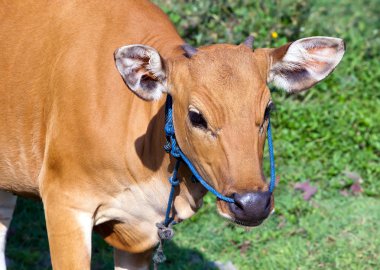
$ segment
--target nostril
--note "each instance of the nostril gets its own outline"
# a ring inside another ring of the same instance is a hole
[[[269,208],[270,208],[271,204],[271,193],[269,193],[269,195],[267,199],[267,203],[265,207],[266,209]]]
[[[244,210],[244,204],[241,199],[241,195],[240,197],[239,195],[235,193],[231,196],[233,197],[235,206],[236,206],[242,210]]]

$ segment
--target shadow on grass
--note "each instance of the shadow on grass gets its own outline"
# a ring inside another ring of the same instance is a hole
[[[51,269],[51,265],[47,235],[43,207],[41,202],[29,199],[22,198],[18,198],[18,200],[11,226],[8,233],[6,253],[8,270],[44,270]],[[165,243],[164,251],[167,257],[167,261],[159,266],[160,270],[168,269],[185,270],[189,269],[196,270],[212,270],[216,268],[212,262],[206,260],[203,254],[195,250],[178,247],[174,241]],[[91,270],[113,269],[113,254],[112,247],[106,244],[99,235],[93,233],[92,262]]]
[[[171,241],[167,243],[166,242],[164,248],[165,254],[168,260],[159,266],[159,270],[211,270],[218,269],[213,261],[208,261],[202,253],[196,250],[192,249],[183,248],[176,245],[175,241]]]

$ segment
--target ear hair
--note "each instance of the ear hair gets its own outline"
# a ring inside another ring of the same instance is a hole
[[[268,76],[268,81],[274,83],[274,85],[289,92],[298,92],[309,88],[329,75],[335,68],[341,60],[345,51],[344,41],[342,39],[327,37],[312,37],[298,40],[292,43],[287,44],[279,48],[272,50],[270,55],[273,63]]]
[[[131,90],[140,97],[145,100],[159,100],[163,92],[166,92],[166,75],[163,61],[157,51],[151,47],[143,45],[129,45],[117,49],[114,54],[116,66],[124,81]]]

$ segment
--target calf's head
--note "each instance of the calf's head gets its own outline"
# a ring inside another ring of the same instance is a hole
[[[267,83],[272,83],[290,93],[300,92],[309,88],[329,75],[342,59],[345,49],[343,40],[329,37],[313,37],[302,39],[275,49],[254,49],[249,48],[250,39],[238,46],[225,44],[206,46],[196,49],[187,45],[183,46],[184,56],[163,60],[155,49],[142,45],[134,45],[122,47],[115,52],[116,65],[124,80],[131,90],[145,100],[158,100],[165,91],[173,96],[174,125],[179,146],[191,161],[205,180],[223,195],[234,198],[234,204],[218,200],[217,205],[220,214],[240,224],[251,226],[259,225],[270,213],[274,206],[273,194],[268,191],[268,186],[262,169],[263,153],[269,114],[273,104]]]

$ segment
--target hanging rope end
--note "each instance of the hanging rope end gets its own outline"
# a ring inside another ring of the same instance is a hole
[[[163,251],[161,243],[160,243],[158,248],[156,250],[154,254],[152,259],[154,264],[160,264],[166,261],[166,257]]]

